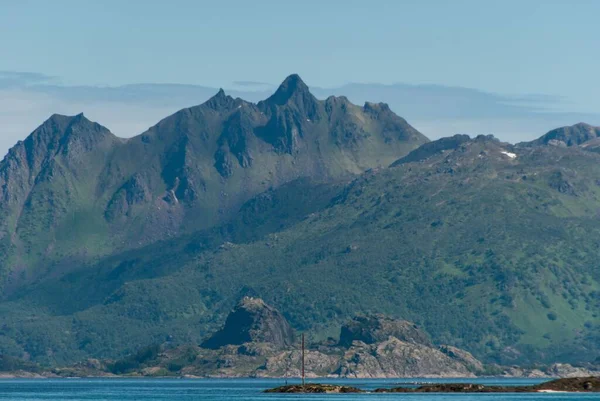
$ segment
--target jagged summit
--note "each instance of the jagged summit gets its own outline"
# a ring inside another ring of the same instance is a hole
[[[273,103],[278,105],[282,105],[286,104],[289,100],[296,96],[312,96],[307,85],[303,81],[298,74],[292,74],[285,79],[274,94],[265,101],[267,103]]]
[[[72,123],[77,121],[82,122],[91,121],[86,118],[83,113],[80,113],[72,116],[55,113],[45,120],[39,127],[48,126],[64,127]]]
[[[32,134],[34,134],[41,129],[51,127],[58,131],[65,131],[68,127],[77,126],[84,126],[92,128],[100,127],[104,130],[108,131],[108,129],[96,122],[89,120],[82,112],[74,115],[53,114],[38,127]]]
[[[53,114],[39,126],[26,138],[9,151],[9,154],[13,153],[22,144],[29,149],[37,148],[37,152],[45,154],[50,151],[64,145],[75,138],[85,138],[84,140],[88,142],[87,147],[93,146],[95,142],[101,141],[107,138],[111,141],[118,138],[105,127],[88,119],[82,112],[76,115],[70,116],[59,114]],[[29,159],[36,152],[28,151]]]
[[[225,108],[225,109],[229,108],[234,104],[235,100],[230,96],[226,94],[224,90],[221,87],[218,92],[212,97],[206,101],[203,105],[207,106],[212,109],[216,110]]]

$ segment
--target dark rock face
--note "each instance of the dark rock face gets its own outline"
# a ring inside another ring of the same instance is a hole
[[[240,345],[248,343],[267,343],[274,348],[284,348],[293,345],[294,341],[294,333],[291,327],[285,318],[279,311],[264,303],[264,301],[258,298],[245,297],[227,317],[224,327],[208,339],[201,344],[202,348],[216,349],[229,345]]]
[[[372,344],[386,341],[390,337],[394,337],[404,342],[430,346],[431,343],[427,335],[422,331],[413,323],[406,321],[393,319],[376,313],[375,315],[361,316],[356,317],[344,325],[341,329],[339,346],[350,347],[354,341],[358,341],[368,344]]]

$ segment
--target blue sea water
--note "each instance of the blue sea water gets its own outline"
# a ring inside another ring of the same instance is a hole
[[[78,401],[176,401],[190,401],[194,400],[213,401],[253,401],[308,400],[312,401],[331,400],[354,400],[358,401],[369,400],[443,401],[482,400],[486,401],[547,400],[551,401],[600,400],[599,394],[556,393],[552,394],[364,394],[335,395],[265,394],[261,392],[266,389],[284,384],[283,380],[245,379],[43,379],[39,380],[25,379],[2,379],[0,383],[0,400],[21,401],[61,400]],[[372,389],[380,387],[390,387],[403,383],[413,382],[418,379],[354,380],[327,380],[323,379],[318,382],[351,385],[365,389]],[[473,379],[465,381],[487,384],[514,385],[536,384],[541,381],[522,379]],[[461,380],[434,379],[422,379],[426,382],[456,382]]]

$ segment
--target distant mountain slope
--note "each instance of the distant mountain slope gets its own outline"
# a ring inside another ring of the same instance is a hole
[[[138,136],[127,140],[118,139],[106,129],[80,115],[72,117],[54,115],[27,138],[12,149],[0,165],[0,287],[10,292],[41,277],[58,275],[97,258],[222,223],[234,215],[242,204],[259,193],[302,177],[330,183],[372,168],[386,165],[429,140],[382,104],[367,103],[363,107],[355,106],[342,97],[317,100],[297,75],[289,76],[271,97],[257,104],[227,96],[222,90],[204,104],[179,111]]]
[[[595,127],[585,123],[579,123],[572,126],[561,127],[550,131],[541,137],[531,142],[524,142],[518,145],[525,146],[553,145],[562,146],[578,146],[600,137],[600,127]]]
[[[600,273],[596,267],[599,261],[600,155],[577,147],[543,146],[517,147],[484,135],[473,139],[460,136],[424,145],[388,168],[372,169],[340,187],[295,180],[249,201],[229,224],[110,257],[94,266],[23,289],[0,306],[4,324],[0,339],[0,352],[45,361],[65,361],[91,356],[120,356],[152,343],[200,343],[243,296],[258,296],[283,311],[293,327],[319,338],[336,335],[342,322],[360,312],[378,312],[417,323],[431,335],[433,341],[467,349],[487,361],[507,363],[541,361],[582,361],[595,359],[600,349]]]

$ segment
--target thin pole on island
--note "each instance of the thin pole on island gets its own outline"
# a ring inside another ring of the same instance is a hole
[[[302,355],[301,370],[302,384],[303,388],[305,385],[305,336],[303,332],[302,337]]]

